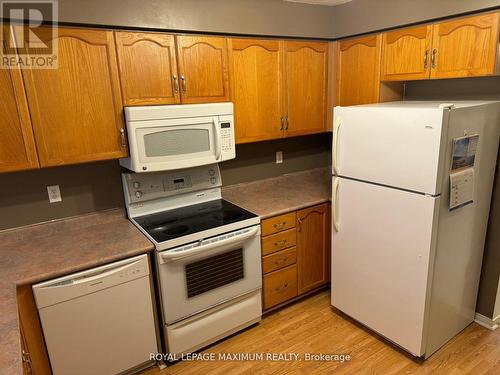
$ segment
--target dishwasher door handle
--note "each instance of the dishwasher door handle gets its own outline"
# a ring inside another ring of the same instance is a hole
[[[206,244],[202,244],[199,246],[187,250],[177,251],[166,251],[160,254],[160,257],[163,262],[175,261],[180,259],[197,255],[201,253],[216,249],[216,248],[224,246],[228,246],[240,243],[258,234],[259,230],[259,226],[255,228],[251,229],[244,233],[228,238]]]

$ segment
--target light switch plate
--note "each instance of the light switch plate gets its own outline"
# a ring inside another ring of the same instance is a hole
[[[62,200],[59,185],[53,185],[51,186],[47,186],[48,195],[49,199],[49,203],[54,203],[63,201]]]
[[[281,151],[277,151],[276,154],[276,164],[284,163],[283,162],[283,152]]]

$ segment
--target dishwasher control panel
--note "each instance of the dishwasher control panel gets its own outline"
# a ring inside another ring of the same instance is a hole
[[[38,309],[46,307],[104,289],[149,275],[149,268],[147,254],[136,257],[116,262],[56,279],[34,285],[33,290]]]

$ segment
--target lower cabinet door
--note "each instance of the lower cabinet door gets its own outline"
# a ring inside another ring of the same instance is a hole
[[[277,271],[264,275],[264,310],[286,301],[296,296],[297,296],[297,269],[296,265],[292,265]]]
[[[329,278],[329,271],[328,267],[329,263],[330,245],[330,224],[328,203],[327,203],[303,209],[297,212],[297,236],[296,240],[297,256],[297,274],[298,294],[304,293],[327,283]]]

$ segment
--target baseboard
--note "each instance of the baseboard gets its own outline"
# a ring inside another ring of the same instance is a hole
[[[490,330],[496,330],[498,327],[498,321],[500,317],[495,318],[497,319],[492,319],[485,316],[476,312],[474,321],[478,324]]]

